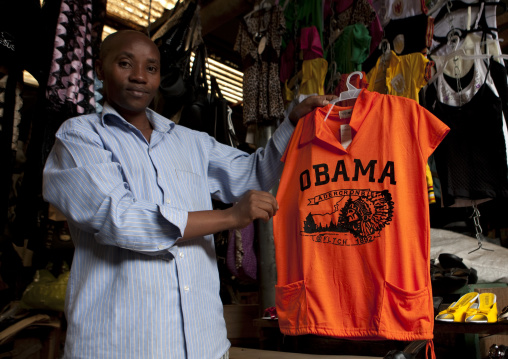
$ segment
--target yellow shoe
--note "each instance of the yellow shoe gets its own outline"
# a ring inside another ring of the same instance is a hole
[[[453,303],[446,309],[442,311],[434,318],[438,321],[453,322],[464,322],[466,312],[472,304],[476,301],[478,297],[478,293],[474,292],[470,292],[462,296],[458,301]]]
[[[496,295],[492,293],[481,293],[478,298],[477,309],[469,311],[466,315],[465,322],[478,323],[493,323],[497,322],[497,316],[498,312],[497,310]]]

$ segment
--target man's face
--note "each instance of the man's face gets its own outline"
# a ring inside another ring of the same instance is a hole
[[[97,64],[98,77],[104,82],[104,91],[108,102],[127,120],[145,112],[157,92],[160,82],[160,54],[154,43],[147,37],[141,33],[128,32],[119,34],[108,45],[106,54]]]

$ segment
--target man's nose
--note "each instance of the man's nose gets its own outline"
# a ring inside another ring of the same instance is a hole
[[[131,81],[144,83],[147,79],[147,73],[146,69],[142,66],[134,66],[132,72],[131,70],[130,79]]]

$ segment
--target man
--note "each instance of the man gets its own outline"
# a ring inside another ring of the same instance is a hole
[[[128,30],[115,33],[104,40],[96,69],[99,79],[103,81],[106,102],[102,113],[76,117],[65,122],[56,134],[56,142],[45,166],[43,192],[45,199],[66,214],[75,247],[75,251],[66,299],[66,314],[68,325],[64,358],[193,358],[200,359],[225,357],[229,348],[219,292],[219,280],[212,234],[226,229],[243,228],[255,219],[269,220],[277,211],[278,205],[274,197],[267,192],[277,181],[282,170],[281,156],[298,119],[317,106],[325,105],[330,97],[312,97],[296,106],[290,117],[283,122],[265,148],[251,155],[219,143],[206,134],[177,125],[147,108],[155,95],[160,81],[160,56],[157,48],[149,38],[139,32]],[[227,203],[238,202],[227,210],[212,210],[211,196]]]

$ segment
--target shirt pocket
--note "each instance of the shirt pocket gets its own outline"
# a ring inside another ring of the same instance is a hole
[[[208,203],[210,202],[210,198],[204,178],[200,174],[179,169],[175,169],[177,179],[175,184],[177,192],[172,195],[176,197],[177,203],[172,205],[174,205],[187,211],[194,211],[210,209]]]
[[[432,332],[433,318],[433,312],[429,312],[429,305],[431,298],[430,288],[428,286],[420,290],[410,291],[402,289],[385,281],[382,311],[380,325],[380,329],[389,332],[399,332],[419,333]]]
[[[284,285],[275,285],[276,300],[277,314],[281,328],[293,329],[304,328],[308,325],[308,308],[306,288],[304,280],[299,281]]]

